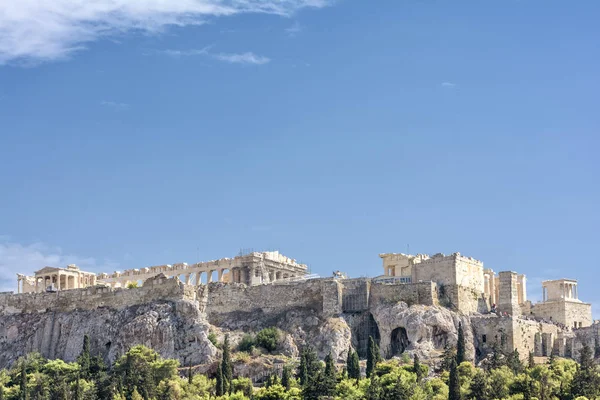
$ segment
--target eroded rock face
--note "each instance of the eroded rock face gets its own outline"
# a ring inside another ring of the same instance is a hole
[[[475,355],[472,330],[469,318],[441,307],[418,305],[409,306],[402,301],[395,304],[380,304],[370,310],[378,326],[380,335],[380,349],[386,357],[398,355],[403,351],[407,351],[411,354],[416,353],[423,359],[431,358],[435,354],[444,349],[444,345],[456,346],[458,335],[458,325],[462,323],[465,338],[467,359],[473,360]]]
[[[425,360],[437,355],[447,344],[455,346],[459,322],[463,324],[468,358],[473,359],[474,354],[472,330],[469,318],[441,307],[420,305],[409,306],[403,302],[381,299],[367,310],[356,313],[340,314],[335,307],[316,307],[325,301],[314,296],[316,284],[310,284],[308,306],[284,307],[264,307],[249,311],[239,312],[234,304],[225,306],[226,296],[221,296],[210,304],[220,307],[218,312],[208,313],[206,299],[198,302],[191,289],[169,281],[157,287],[157,294],[149,287],[138,292],[119,292],[109,299],[134,296],[137,303],[127,307],[128,303],[114,302],[91,309],[76,310],[73,303],[59,311],[23,312],[0,316],[0,367],[8,367],[21,356],[36,351],[48,358],[59,358],[69,361],[75,360],[82,348],[84,335],[90,335],[93,353],[102,355],[110,364],[134,345],[143,344],[156,350],[164,357],[178,359],[182,365],[215,365],[221,354],[208,339],[209,328],[213,330],[221,341],[228,332],[233,349],[247,332],[255,333],[264,328],[278,327],[283,333],[277,353],[290,358],[296,358],[304,346],[311,346],[322,360],[330,352],[336,361],[344,362],[351,345],[364,347],[370,334],[380,339],[380,347],[384,356],[391,357],[405,352],[416,353]],[[157,299],[162,293],[172,294],[164,300]],[[260,289],[268,294],[268,287]],[[105,299],[100,294],[99,301]]]
[[[69,361],[76,359],[82,349],[84,335],[89,335],[93,353],[102,355],[106,361],[112,362],[134,345],[143,344],[156,350],[164,357],[179,359],[184,365],[206,363],[215,359],[218,351],[210,342],[207,337],[209,326],[195,303],[183,300],[175,302],[156,302],[119,309],[100,308],[90,311],[52,312],[10,315],[0,318],[0,330],[10,333],[0,339],[0,367],[7,367],[20,357],[30,352],[36,351],[48,358],[59,358]]]

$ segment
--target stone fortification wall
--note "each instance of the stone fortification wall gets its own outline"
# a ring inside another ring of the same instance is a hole
[[[336,315],[342,313],[341,287],[340,283],[333,279],[316,279],[302,282],[294,282],[283,285],[270,285],[248,286],[240,284],[226,284],[218,283],[199,287],[198,292],[201,306],[212,324],[221,326],[242,319],[249,321],[260,319],[264,321],[270,318],[275,319],[281,315],[291,311],[301,309],[324,317]]]
[[[482,293],[470,287],[459,285],[444,285],[439,287],[439,298],[440,304],[454,310],[468,314],[477,313],[487,313],[490,309],[489,298]]]
[[[537,317],[556,322],[572,328],[588,327],[593,323],[592,317],[591,304],[587,303],[559,300],[556,301],[549,301],[537,303],[532,306],[530,312]]]
[[[50,311],[57,312],[65,312],[79,310],[94,310],[100,308],[122,309],[130,306],[150,303],[160,301],[176,301],[185,299],[195,301],[196,295],[194,288],[183,284],[177,279],[167,279],[159,276],[154,279],[147,280],[141,288],[128,289],[124,288],[114,288],[99,286],[55,292],[12,294],[0,294],[0,315],[6,315],[24,313],[33,313]]]
[[[556,355],[565,356],[570,356],[570,349],[568,348],[570,337],[563,332],[560,327],[554,324],[542,323],[528,319],[508,317],[500,317],[494,314],[471,316],[471,324],[473,328],[475,346],[478,357],[482,357],[491,352],[494,345],[498,343],[504,351],[518,350],[521,358],[526,359],[531,351],[537,356],[548,356],[554,351]]]
[[[393,304],[401,301],[407,303],[409,306],[417,304],[428,305],[439,305],[436,283],[432,282],[422,282],[410,284],[391,283],[382,283],[372,282],[370,286],[369,307],[374,307],[380,304]]]
[[[450,285],[457,283],[456,274],[455,259],[454,255],[446,256],[441,254],[437,254],[415,265],[413,269],[413,282],[426,281],[432,281],[439,284]]]
[[[437,254],[414,265],[413,270],[413,282],[426,281],[431,281],[445,285],[459,285],[471,288],[482,293],[484,292],[484,282],[483,263],[473,258],[460,255],[460,253],[455,253],[450,255]]]
[[[484,270],[482,262],[471,257],[466,257],[456,253],[455,257],[456,279],[456,284],[473,289],[480,293],[483,293],[485,289],[484,276],[483,270]]]

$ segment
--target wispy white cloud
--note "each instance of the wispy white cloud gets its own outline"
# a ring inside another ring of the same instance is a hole
[[[30,274],[46,266],[63,267],[69,264],[75,264],[84,270],[92,272],[111,272],[118,268],[120,264],[107,260],[103,261],[99,261],[91,257],[84,257],[72,254],[65,254],[61,248],[49,246],[43,243],[23,244],[10,242],[8,237],[5,236],[0,238],[0,291],[16,291],[16,273]]]
[[[130,32],[160,33],[170,26],[182,26],[202,24],[214,17],[230,16],[242,13],[264,13],[289,16],[299,9],[309,7],[321,8],[334,0],[136,0],[11,0],[0,1],[0,64],[13,63],[24,63],[28,64],[67,58],[75,52],[84,49],[86,45],[101,38],[115,39]]]
[[[110,101],[101,101],[100,103],[101,105],[115,110],[122,111],[127,109],[131,106],[129,104]]]
[[[207,46],[207,47],[200,49],[177,50],[171,49],[154,51],[154,54],[161,54],[173,57],[204,56],[212,58],[221,61],[230,63],[245,64],[262,65],[270,62],[272,60],[267,57],[258,55],[252,52],[236,53],[212,53],[209,51],[213,46]]]
[[[271,61],[270,58],[258,55],[251,52],[247,52],[243,53],[221,53],[212,55],[212,57],[218,60],[230,63],[242,64],[246,64],[261,65],[269,63]]]
[[[287,36],[293,37],[297,36],[303,29],[303,28],[296,20],[291,26],[285,29],[285,32],[289,35]]]
[[[156,51],[156,53],[170,56],[175,57],[183,57],[203,55],[208,55],[208,51],[211,46],[207,46],[206,48],[200,49],[178,50],[171,49],[163,50]]]
[[[441,86],[447,88],[453,88],[457,87],[457,84],[450,82],[445,81],[447,82],[442,82]]]

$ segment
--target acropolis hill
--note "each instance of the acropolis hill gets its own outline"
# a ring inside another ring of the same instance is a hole
[[[544,293],[542,301],[534,304],[527,297],[526,276],[511,271],[497,272],[484,268],[483,262],[460,254],[411,255],[399,253],[380,254],[383,275],[373,278],[348,279],[340,272],[326,279],[307,275],[307,266],[276,252],[253,252],[235,257],[192,264],[164,265],[105,274],[86,273],[73,264],[64,268],[44,267],[31,276],[18,275],[18,293],[0,293],[0,366],[9,365],[26,352],[37,351],[50,358],[74,359],[79,352],[84,334],[90,335],[94,349],[111,362],[134,344],[147,344],[165,356],[179,358],[184,365],[209,365],[219,352],[208,339],[209,331],[221,335],[228,331],[234,341],[244,333],[275,325],[285,333],[280,352],[293,357],[301,346],[310,344],[321,354],[333,353],[339,360],[344,360],[350,344],[364,356],[369,335],[379,342],[383,357],[391,357],[406,352],[417,353],[425,359],[432,359],[447,345],[456,344],[458,323],[465,327],[469,358],[482,360],[496,343],[506,351],[517,349],[524,358],[531,352],[539,356],[557,355],[574,358],[585,342],[595,347],[599,325],[593,324],[590,304],[578,300],[577,280],[565,279],[542,282]]]

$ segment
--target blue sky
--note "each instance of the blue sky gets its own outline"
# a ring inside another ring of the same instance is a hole
[[[13,289],[15,272],[75,262],[95,271],[233,257],[241,248],[276,249],[311,266],[312,271],[326,276],[338,268],[354,276],[381,274],[379,252],[461,253],[478,258],[495,271],[514,270],[528,274],[530,297],[540,298],[540,280],[564,277],[579,278],[581,299],[600,304],[596,290],[600,187],[599,135],[600,5],[597,1],[380,1],[272,0],[106,1],[60,0],[46,4],[40,0],[0,6],[0,271],[4,286]]]

